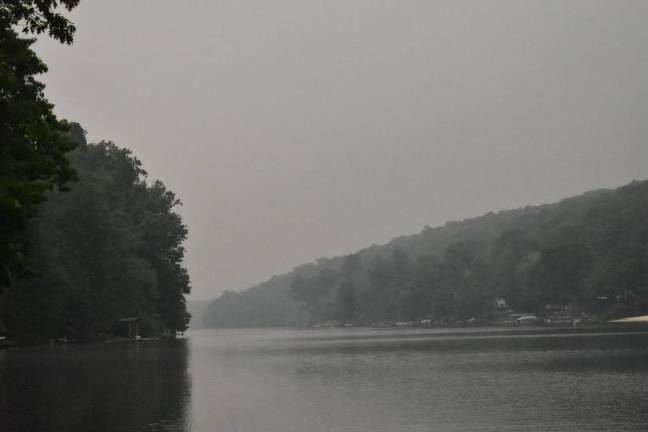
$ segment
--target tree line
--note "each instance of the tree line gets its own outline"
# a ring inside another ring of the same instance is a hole
[[[142,318],[143,332],[151,336],[185,330],[189,320],[184,297],[190,290],[189,277],[183,264],[184,250],[182,246],[188,231],[175,209],[182,203],[161,181],[149,181],[140,161],[128,150],[109,142],[88,144],[81,126],[57,118],[37,76],[48,70],[32,49],[35,35],[46,34],[63,43],[73,43],[75,26],[65,17],[80,1],[0,0],[0,332],[25,340],[56,338],[95,339],[110,334],[117,319],[125,317]]]
[[[283,281],[281,288],[271,281],[239,294],[232,293],[213,302],[205,319],[211,326],[243,325],[259,321],[259,316],[249,316],[249,312],[263,311],[265,318],[260,325],[317,325],[325,322],[350,323],[360,325],[428,320],[439,325],[450,325],[471,320],[485,322],[501,319],[495,300],[504,301],[512,311],[546,317],[558,311],[600,319],[648,313],[648,181],[636,181],[615,190],[599,190],[553,204],[502,212],[434,228],[425,228],[420,234],[398,238],[383,246],[374,246],[344,257],[325,259],[298,267],[290,274],[274,279]],[[272,292],[282,300],[284,310],[298,309],[301,313],[292,313],[289,320],[274,320],[266,309],[250,307],[263,289]],[[225,299],[229,317],[239,312],[238,320],[222,321]],[[243,303],[249,306],[245,309],[238,307]]]

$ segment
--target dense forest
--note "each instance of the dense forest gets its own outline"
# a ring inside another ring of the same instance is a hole
[[[491,322],[497,320],[503,304],[510,310],[544,317],[561,312],[598,319],[648,313],[648,181],[636,181],[615,190],[599,190],[551,204],[493,213],[436,228],[427,227],[419,234],[397,238],[382,246],[373,246],[347,256],[317,260],[240,293],[228,291],[210,305],[204,319],[207,326],[222,327],[315,325],[323,323],[370,325],[427,320],[438,325],[452,325],[463,322]]]
[[[9,333],[22,339],[36,339],[62,337],[70,339],[85,339],[108,335],[118,318],[141,317],[144,335],[158,335],[167,330],[185,330],[189,317],[186,311],[184,295],[189,292],[189,277],[182,264],[183,254],[182,242],[186,239],[187,231],[174,207],[181,203],[160,181],[148,182],[140,162],[129,151],[109,142],[86,144],[83,131],[79,125],[71,124],[71,133],[78,147],[68,155],[80,181],[69,185],[69,190],[49,193],[29,226],[30,246],[28,274],[12,282],[5,293],[2,305],[2,319]]]
[[[76,28],[64,15],[78,5],[78,0],[43,1],[29,0],[0,0],[0,333],[20,340],[71,339],[82,340],[104,338],[114,333],[117,320],[125,318],[140,320],[143,335],[174,334],[187,328],[189,318],[184,297],[190,290],[188,274],[183,265],[184,251],[182,244],[187,236],[187,229],[174,209],[181,203],[161,181],[149,182],[140,161],[127,150],[109,142],[86,144],[85,132],[80,125],[58,119],[44,93],[45,86],[36,78],[48,69],[31,48],[37,35],[45,34],[62,43],[71,44]]]

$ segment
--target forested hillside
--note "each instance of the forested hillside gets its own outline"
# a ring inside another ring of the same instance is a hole
[[[436,228],[427,227],[419,234],[396,238],[382,246],[373,246],[348,256],[325,259],[295,268],[293,272],[277,277],[240,293],[227,292],[209,306],[205,319],[206,325],[214,327],[243,326],[286,326],[336,321],[340,323],[370,324],[427,319],[440,324],[450,324],[468,319],[489,320],[495,312],[494,303],[495,298],[504,299],[513,310],[543,316],[560,309],[601,318],[631,314],[648,313],[648,181],[637,181],[615,190],[598,190],[552,204],[493,213]]]
[[[69,185],[69,191],[51,191],[40,206],[36,217],[30,221],[28,232],[30,248],[26,261],[27,274],[8,285],[0,302],[0,314],[7,334],[22,340],[41,340],[49,338],[90,339],[109,336],[117,319],[137,316],[142,319],[142,332],[146,335],[158,335],[165,331],[173,332],[186,329],[189,317],[186,311],[184,295],[189,292],[189,277],[182,263],[184,252],[182,245],[188,231],[174,209],[181,202],[159,181],[149,182],[140,162],[129,151],[110,142],[86,144],[84,132],[79,125],[72,124],[69,134],[78,147],[67,155],[80,180]]]

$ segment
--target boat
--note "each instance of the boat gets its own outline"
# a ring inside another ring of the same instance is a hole
[[[612,320],[609,321],[609,323],[648,323],[648,315],[644,315],[640,316],[636,316],[623,318]]]
[[[515,325],[519,326],[522,325],[530,325],[537,324],[541,321],[540,320],[536,315],[523,315],[515,319]]]

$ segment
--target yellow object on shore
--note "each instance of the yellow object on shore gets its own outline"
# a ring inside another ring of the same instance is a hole
[[[608,321],[611,323],[648,323],[648,315],[643,315],[641,316],[629,317]]]

